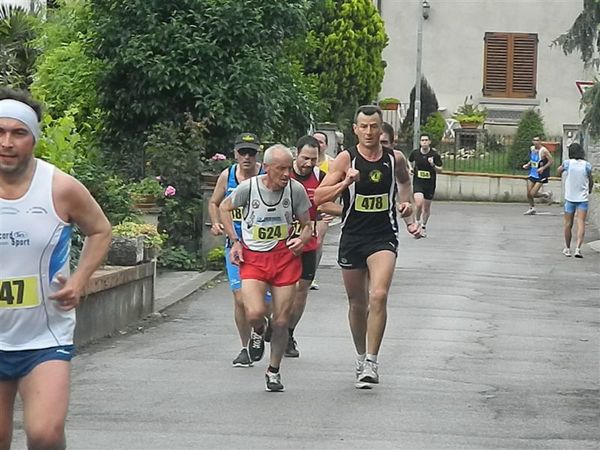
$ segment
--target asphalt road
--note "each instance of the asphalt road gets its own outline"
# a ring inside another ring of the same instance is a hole
[[[284,360],[281,371],[286,393],[264,392],[265,359],[247,370],[230,366],[240,347],[233,321],[232,299],[226,283],[221,283],[167,309],[168,317],[142,323],[139,330],[86,347],[74,361],[72,397],[67,429],[69,449],[302,449],[598,449],[600,445],[600,338],[600,255],[584,246],[584,260],[562,256],[562,219],[560,206],[545,207],[546,214],[523,216],[524,205],[455,203],[434,203],[428,238],[418,241],[402,231],[400,254],[389,300],[388,325],[379,357],[381,384],[371,391],[354,389],[354,352],[347,323],[347,305],[338,267],[335,263],[337,230],[331,230],[318,278],[321,289],[310,293],[308,308],[297,330],[301,358]],[[13,449],[25,448],[18,418]],[[600,238],[591,234],[586,241]]]

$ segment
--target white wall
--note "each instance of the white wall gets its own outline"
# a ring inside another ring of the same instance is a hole
[[[581,119],[579,108],[580,94],[575,85],[575,80],[589,80],[593,76],[585,72],[578,53],[567,56],[557,47],[549,47],[553,39],[568,30],[583,7],[583,0],[430,0],[430,17],[423,24],[423,72],[436,94],[440,107],[446,107],[449,116],[467,95],[471,97],[476,104],[482,96],[484,40],[485,31],[538,33],[537,89],[538,93],[534,103],[539,105],[544,116],[547,132],[552,135],[561,135],[563,123],[579,123]],[[422,0],[382,0],[381,10],[390,42],[384,53],[387,66],[380,97],[393,96],[407,102],[415,80],[417,22],[421,9]]]

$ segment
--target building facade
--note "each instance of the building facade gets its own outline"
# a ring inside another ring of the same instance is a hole
[[[581,95],[576,82],[593,80],[595,74],[593,68],[584,68],[578,52],[566,56],[561,48],[551,45],[553,40],[568,30],[583,8],[583,0],[428,0],[429,8],[428,18],[423,22],[422,72],[435,92],[441,109],[447,118],[467,99],[474,104],[485,106],[489,112],[486,126],[495,132],[509,134],[514,132],[521,113],[528,108],[537,107],[543,115],[547,134],[557,136],[563,134],[563,124],[577,124],[581,122],[580,101]],[[407,103],[416,78],[417,28],[423,5],[422,0],[377,0],[373,3],[379,8],[390,42],[383,54],[387,66],[380,97],[396,97]]]

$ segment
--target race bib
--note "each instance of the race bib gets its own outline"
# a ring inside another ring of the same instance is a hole
[[[301,235],[303,227],[302,226],[299,221],[295,220],[292,224],[292,230],[290,234],[290,237],[298,237]],[[316,237],[316,231],[315,222],[311,222],[312,228],[313,228],[312,235]]]
[[[302,226],[299,221],[298,222],[297,220],[292,223],[292,230],[290,234],[290,237],[299,237],[302,231]]]
[[[264,241],[283,240],[287,239],[288,235],[288,226],[285,224],[279,224],[281,225],[268,226],[270,227],[253,226],[252,232],[253,240],[258,241]]]
[[[532,168],[538,168],[539,162],[537,161],[531,161],[531,164],[530,164]]]
[[[424,179],[430,179],[431,177],[431,173],[428,171],[422,170],[418,170],[417,173],[417,178]]]
[[[233,222],[241,222],[243,218],[243,207],[239,207],[231,211]]]
[[[0,279],[0,309],[7,309],[30,308],[40,305],[40,300],[38,286],[38,277],[34,276],[29,277],[25,277],[5,279]]]
[[[387,194],[374,195],[365,195],[357,194],[356,197],[354,206],[356,211],[370,213],[386,211],[389,209],[389,203]]]

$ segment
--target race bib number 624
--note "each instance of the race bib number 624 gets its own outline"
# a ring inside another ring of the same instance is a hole
[[[30,308],[39,305],[38,282],[38,277],[34,276],[24,277],[5,279],[0,279],[0,309]]]
[[[287,239],[288,235],[288,227],[284,224],[279,225],[269,226],[268,227],[254,226],[252,231],[253,239],[257,241],[264,241],[283,240]]]

